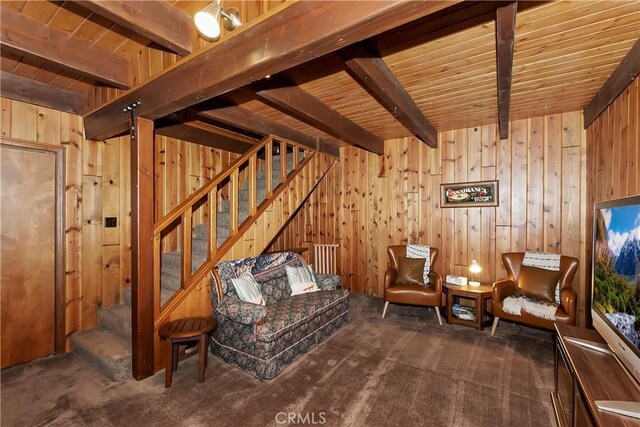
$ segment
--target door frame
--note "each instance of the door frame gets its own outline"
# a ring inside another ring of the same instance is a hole
[[[54,154],[55,168],[55,270],[54,297],[54,354],[66,353],[66,331],[65,266],[65,241],[64,234],[65,220],[64,178],[65,174],[64,147],[57,145],[38,143],[4,137],[0,137],[0,147],[50,153]]]

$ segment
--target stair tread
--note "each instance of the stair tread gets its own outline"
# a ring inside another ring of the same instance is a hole
[[[176,292],[163,288],[161,288],[161,306],[163,306],[175,293]],[[128,287],[123,289],[123,298],[125,305],[131,306],[131,287]]]
[[[98,365],[103,372],[115,380],[131,377],[132,350],[131,345],[131,287],[123,289],[123,304],[114,305],[98,311],[99,327],[78,332],[72,335],[71,340],[75,351]],[[180,289],[181,271],[179,267],[182,256],[181,251],[174,251],[163,254],[163,264],[161,274],[161,305],[165,304],[176,292],[175,285]],[[206,243],[208,236],[208,224],[200,224],[194,226],[192,240],[197,241],[192,247],[192,266],[202,265],[207,260]],[[225,231],[228,233],[229,216],[228,212],[229,202],[223,201],[216,226],[219,230],[217,241],[218,246],[226,240]],[[244,184],[241,190],[238,206],[238,222],[242,223],[248,216],[248,183]],[[264,172],[259,172],[257,192],[257,202],[261,203],[265,198],[265,182]],[[279,186],[279,156],[274,161],[273,188]],[[287,174],[293,169],[292,157],[287,155]]]
[[[123,379],[131,377],[131,361],[132,355],[131,342],[123,337],[118,335],[103,328],[99,327],[78,332],[72,335],[71,339],[73,345],[74,351],[85,356],[92,361],[97,363],[102,371],[110,377],[115,380]]]
[[[130,357],[132,352],[131,347],[131,342],[120,336],[102,327],[89,329],[78,332],[73,335],[75,342],[81,344],[88,343],[92,344],[90,348],[94,349],[96,353],[117,360]]]
[[[162,254],[163,257],[170,258],[176,258],[172,260],[162,260],[166,262],[169,261],[177,261],[179,264],[182,260],[182,251],[174,251],[170,252],[166,252]],[[206,262],[207,257],[206,253],[202,253],[201,251],[194,251],[192,248],[192,263],[197,262],[201,265],[205,260]]]
[[[98,313],[99,325],[104,328],[128,339],[131,339],[131,306],[124,304],[118,304],[99,310]]]
[[[99,312],[108,312],[113,313],[116,317],[124,319],[130,319],[131,309],[125,304],[117,304],[109,307],[103,308]]]

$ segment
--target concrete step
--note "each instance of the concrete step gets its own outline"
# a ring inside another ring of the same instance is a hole
[[[71,340],[74,352],[83,356],[89,361],[99,367],[102,372],[113,380],[120,380],[132,377],[131,364],[132,358],[131,341],[110,331],[100,327],[77,332],[71,336]]]
[[[124,338],[130,342],[132,329],[131,324],[131,305],[120,304],[101,309],[98,312],[98,319],[100,327],[104,328]]]

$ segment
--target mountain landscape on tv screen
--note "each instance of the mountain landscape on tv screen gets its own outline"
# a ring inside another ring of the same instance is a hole
[[[634,234],[630,234],[622,247],[620,252],[615,262],[615,268],[618,273],[625,276],[634,277],[639,273],[637,270],[640,263],[640,240]]]
[[[604,210],[596,210],[596,218],[594,264],[594,283],[593,308],[601,313],[625,336],[638,348],[640,348],[640,236],[639,229],[625,231],[626,237],[623,241],[618,231],[618,241],[611,240],[613,235],[604,216],[608,215],[608,221],[611,221],[611,212]]]

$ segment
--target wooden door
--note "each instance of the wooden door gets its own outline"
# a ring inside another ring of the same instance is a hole
[[[0,364],[3,368],[52,354],[56,349],[56,197],[56,153],[0,144],[0,325],[1,356]]]

